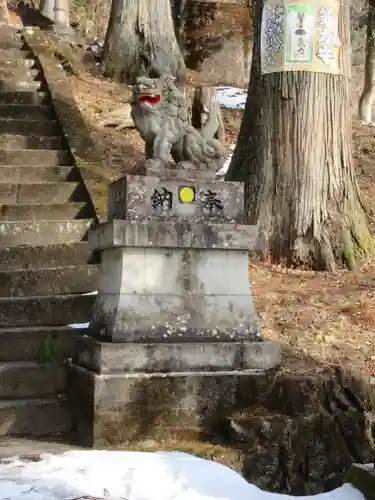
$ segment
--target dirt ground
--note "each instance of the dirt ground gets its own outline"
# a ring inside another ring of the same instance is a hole
[[[319,371],[329,364],[334,363],[367,375],[375,376],[375,259],[355,273],[344,271],[333,274],[309,271],[288,270],[256,261],[250,262],[250,277],[257,306],[260,314],[263,336],[281,341],[285,352],[285,369],[289,371]],[[80,78],[71,77],[75,95],[91,131],[96,144],[105,161],[106,168],[114,179],[134,169],[136,162],[143,157],[143,142],[134,128],[121,131],[98,126],[97,121],[101,114],[117,108],[124,93],[120,86],[103,78],[88,75]],[[354,122],[353,129],[354,153],[359,184],[370,208],[370,220],[372,231],[375,236],[375,129]],[[223,109],[228,144],[233,144],[237,135],[243,112]]]

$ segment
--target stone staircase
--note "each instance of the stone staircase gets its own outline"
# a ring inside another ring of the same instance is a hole
[[[0,40],[0,435],[45,435],[70,432],[72,424],[64,396],[66,380],[64,360],[72,354],[75,334],[82,334],[85,330],[73,330],[65,325],[88,322],[95,296],[86,293],[97,289],[98,273],[97,258],[88,251],[85,240],[88,228],[95,222],[95,213],[79,172],[74,162],[59,125],[37,62],[32,58],[15,30],[1,27]]]

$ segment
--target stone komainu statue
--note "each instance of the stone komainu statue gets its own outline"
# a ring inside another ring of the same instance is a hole
[[[164,168],[171,154],[176,163],[188,162],[199,168],[215,171],[221,168],[228,154],[226,149],[220,141],[214,138],[214,134],[218,134],[218,123],[214,124],[209,120],[217,119],[215,113],[207,116],[200,131],[194,128],[190,121],[190,110],[186,93],[177,86],[175,78],[169,75],[165,75],[155,79],[144,76],[138,77],[133,89],[131,108],[131,115],[135,125],[145,143],[145,151],[148,167],[156,171]]]

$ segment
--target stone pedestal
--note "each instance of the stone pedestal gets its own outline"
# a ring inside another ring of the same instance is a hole
[[[216,182],[200,179],[181,179],[174,174],[164,178],[129,176],[114,183],[110,186],[108,221],[89,232],[89,249],[101,251],[102,259],[100,288],[90,324],[90,337],[84,338],[70,371],[71,402],[80,434],[86,445],[110,440],[131,441],[140,438],[140,427],[146,425],[143,438],[162,438],[164,425],[167,434],[191,431],[200,432],[207,423],[217,419],[224,410],[234,404],[240,404],[239,385],[275,367],[281,358],[279,345],[261,339],[248,276],[248,252],[257,249],[257,228],[243,224],[243,188],[241,183]]]

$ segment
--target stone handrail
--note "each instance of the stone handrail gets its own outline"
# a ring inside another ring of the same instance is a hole
[[[70,83],[64,70],[54,54],[56,50],[56,37],[52,34],[44,34],[38,30],[23,33],[23,37],[28,47],[40,64],[42,72],[50,94],[59,122],[85,186],[99,222],[107,219],[108,190],[111,180],[104,170],[102,162],[96,149],[88,128],[74,97]]]

